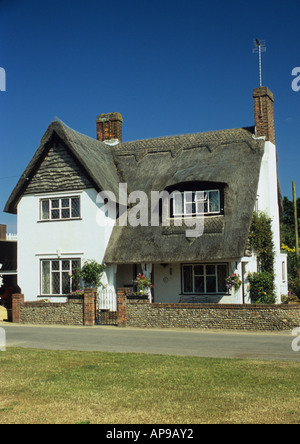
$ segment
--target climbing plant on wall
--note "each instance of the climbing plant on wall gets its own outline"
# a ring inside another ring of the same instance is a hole
[[[274,265],[275,259],[275,248],[273,239],[272,224],[271,218],[265,212],[255,213],[254,212],[250,229],[250,244],[257,256],[260,270],[258,273],[254,273],[249,276],[250,290],[251,300],[256,303],[275,303],[275,293],[274,295],[275,287],[274,281],[275,275]]]

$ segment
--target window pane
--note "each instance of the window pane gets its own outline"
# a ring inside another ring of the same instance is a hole
[[[59,210],[52,210],[51,213],[51,218],[54,219],[59,219]]]
[[[42,214],[41,216],[42,220],[46,220],[50,218],[49,203],[49,202],[47,199],[46,201],[42,201]]]
[[[62,198],[61,203],[62,208],[69,208],[70,204],[70,200],[68,199],[63,199]]]
[[[204,275],[204,269],[203,265],[195,265],[194,268],[194,274],[197,275]]]
[[[199,191],[197,192],[196,193],[196,198],[195,196],[196,204],[196,210],[197,214],[203,214],[205,211],[205,204],[207,208],[207,202],[206,204],[205,197],[206,193],[202,192],[204,191]]]
[[[194,200],[194,195],[193,197],[194,193],[192,192],[185,192],[184,194],[185,198],[185,202],[188,203],[192,203]]]
[[[218,291],[226,293],[227,289],[226,287],[225,280],[228,276],[227,269],[227,265],[219,265],[217,266],[218,272]]]
[[[215,265],[207,265],[206,268],[206,274],[209,275],[213,275],[217,274],[215,272]]]
[[[204,276],[196,276],[195,279],[195,292],[198,293],[204,293]]]
[[[69,260],[65,260],[63,261],[62,262],[62,270],[66,271],[70,271],[70,262]]]
[[[81,266],[81,261],[79,260],[73,260],[72,263],[72,270],[71,287],[72,287],[71,290],[74,291],[80,288],[80,278],[78,274],[77,270],[80,270]]]
[[[52,294],[60,294],[60,273],[55,272],[53,273],[52,274]]]
[[[191,203],[187,203],[185,206],[185,214],[187,215],[191,215],[193,214],[195,210],[193,212],[194,207],[195,209],[195,204]]]
[[[50,261],[43,261],[42,264],[42,294],[50,294]]]
[[[180,193],[174,193],[173,196],[173,209],[174,215],[182,215],[183,213],[183,195]]]
[[[52,271],[56,271],[59,270],[59,261],[52,261]]]
[[[72,198],[71,201],[72,216],[73,218],[78,217],[80,217],[80,198]]]
[[[81,267],[81,261],[79,260],[73,260],[72,263],[72,272],[73,274],[76,269],[80,269]]]
[[[62,218],[65,219],[70,218],[70,210],[68,209],[62,209],[61,215],[62,213]]]
[[[219,212],[220,210],[220,206],[219,191],[210,191],[209,194],[209,199],[210,207],[209,211],[212,212]]]
[[[52,209],[60,208],[59,207],[59,200],[57,199],[53,200],[51,202]]]
[[[184,292],[188,292],[192,293],[193,291],[193,270],[192,266],[184,266],[183,269],[184,288]]]
[[[206,292],[209,293],[216,293],[216,277],[214,276],[207,276],[206,279]]]
[[[71,276],[70,278],[69,273],[63,272],[62,275],[62,293],[65,294],[69,294],[70,292],[70,288]]]

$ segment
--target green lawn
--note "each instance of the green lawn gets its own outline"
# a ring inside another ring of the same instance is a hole
[[[6,352],[0,352],[0,424],[77,424],[81,423],[128,424],[257,423],[278,423],[300,424],[300,391],[299,364],[294,362],[285,362],[219,359],[135,354],[120,354],[96,352],[52,351],[8,348]]]

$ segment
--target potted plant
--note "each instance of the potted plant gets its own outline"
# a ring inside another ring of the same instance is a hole
[[[101,281],[101,279],[106,268],[106,264],[100,264],[93,260],[87,260],[81,269],[76,269],[72,277],[74,285],[76,289],[75,294],[77,291],[77,297],[80,293],[84,291],[81,288],[81,280],[84,288],[97,288],[101,286],[104,287]]]

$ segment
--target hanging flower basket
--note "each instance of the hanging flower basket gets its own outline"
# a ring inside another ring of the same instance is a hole
[[[239,275],[235,274],[232,274],[232,275],[225,279],[226,286],[228,290],[229,293],[232,288],[237,289],[242,285],[242,282]]]

